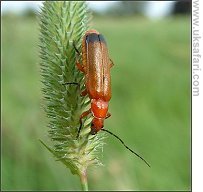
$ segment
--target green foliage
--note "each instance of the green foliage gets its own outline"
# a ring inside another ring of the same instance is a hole
[[[97,150],[102,147],[102,136],[101,134],[94,136],[89,135],[90,130],[89,128],[91,117],[87,118],[84,122],[84,130],[83,128],[78,139],[76,138],[79,126],[79,118],[81,114],[89,105],[89,98],[80,96],[80,91],[84,86],[84,75],[75,67],[76,59],[76,53],[73,46],[73,41],[80,50],[81,39],[88,27],[89,26],[90,14],[87,9],[87,6],[85,2],[63,2],[57,1],[55,2],[45,2],[40,15],[40,25],[41,29],[40,44],[41,72],[43,79],[43,90],[45,102],[46,102],[44,107],[50,122],[49,123],[49,134],[54,143],[54,147],[49,147],[44,144],[49,151],[53,153],[56,158],[63,163],[70,169],[72,173],[80,175],[85,172],[88,166],[94,164],[99,164],[97,156]],[[77,82],[81,85],[63,85],[68,82]]]
[[[143,15],[143,12],[146,6],[147,2],[139,1],[117,1],[116,3],[105,10],[105,15],[118,16],[126,16],[139,15]]]

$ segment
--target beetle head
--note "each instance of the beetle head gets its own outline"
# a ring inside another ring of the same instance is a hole
[[[100,130],[103,128],[104,124],[104,119],[102,118],[96,118],[94,117],[91,124],[91,134],[94,135]]]

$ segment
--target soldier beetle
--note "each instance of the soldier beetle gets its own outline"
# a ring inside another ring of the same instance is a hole
[[[91,100],[91,105],[90,109],[82,113],[80,117],[80,126],[78,131],[77,138],[79,137],[79,134],[82,127],[82,119],[91,113],[93,117],[91,124],[91,129],[90,134],[94,135],[101,130],[107,132],[112,135],[116,138],[130,151],[141,159],[150,167],[146,160],[145,160],[139,155],[128,147],[118,136],[108,130],[104,129],[104,120],[110,117],[112,115],[108,111],[108,104],[111,98],[111,81],[110,70],[113,65],[113,63],[109,56],[106,42],[104,38],[100,33],[95,30],[88,30],[83,37],[82,42],[82,65],[77,58],[76,65],[79,70],[84,73],[85,77],[85,90],[81,92],[82,96],[88,95]],[[74,48],[79,56],[80,54],[74,43],[73,44]],[[79,85],[78,83],[75,82],[71,83],[64,83],[69,84]]]

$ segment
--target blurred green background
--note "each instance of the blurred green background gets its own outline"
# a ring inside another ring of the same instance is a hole
[[[105,127],[121,137],[128,145],[139,153],[152,165],[150,169],[138,158],[125,149],[117,140],[110,136],[105,140],[106,144],[101,157],[104,167],[93,167],[88,170],[89,184],[90,190],[190,190],[191,186],[190,127],[190,16],[173,16],[157,21],[153,21],[137,16],[120,17],[94,16],[92,26],[103,34],[107,40],[111,58],[115,64],[112,70],[112,99],[110,103],[110,111],[113,115],[105,123]],[[38,139],[48,141],[46,124],[47,120],[41,106],[42,98],[39,68],[38,47],[39,26],[36,18],[31,16],[17,16],[13,13],[2,17],[2,190],[81,190],[79,178],[71,174],[60,162],[56,162],[50,153],[39,143]]]

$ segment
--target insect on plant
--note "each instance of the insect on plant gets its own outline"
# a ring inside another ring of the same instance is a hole
[[[111,83],[110,68],[114,65],[112,61],[109,57],[107,46],[106,42],[104,38],[100,33],[95,30],[88,30],[85,34],[82,41],[82,65],[77,58],[76,65],[79,70],[84,73],[85,77],[85,90],[81,91],[81,96],[88,95],[91,100],[91,105],[90,109],[82,113],[80,117],[80,126],[78,130],[77,138],[78,138],[82,127],[82,119],[90,114],[94,117],[91,123],[91,129],[90,134],[97,134],[100,130],[108,133],[112,135],[116,138],[130,151],[141,159],[150,167],[146,160],[145,160],[139,155],[131,149],[116,135],[108,130],[104,129],[104,120],[110,117],[112,115],[108,111],[108,104],[111,98]],[[80,53],[76,47],[74,43],[72,43],[78,55],[80,55]],[[63,83],[65,84],[80,85],[76,82],[72,82],[70,83]]]

